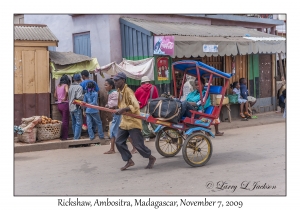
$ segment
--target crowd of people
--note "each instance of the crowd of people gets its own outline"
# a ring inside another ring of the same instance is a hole
[[[141,77],[141,86],[134,92],[127,86],[126,82],[127,76],[121,72],[117,74],[112,78],[106,79],[104,87],[108,94],[108,98],[106,106],[104,107],[117,110],[113,115],[109,127],[109,138],[104,135],[102,123],[98,109],[90,108],[73,104],[73,100],[80,100],[89,104],[98,106],[98,100],[99,88],[96,82],[89,79],[89,73],[86,69],[79,74],[73,75],[73,80],[72,84],[67,74],[62,76],[59,83],[55,89],[54,96],[60,112],[62,116],[62,125],[61,140],[69,140],[68,134],[69,130],[69,116],[71,116],[73,135],[74,140],[81,138],[81,134],[82,128],[86,125],[90,140],[94,140],[96,131],[100,139],[110,139],[110,149],[103,154],[112,154],[116,153],[115,144],[126,164],[121,170],[124,170],[133,165],[132,154],[138,152],[145,158],[149,158],[149,162],[146,168],[148,169],[152,168],[156,159],[151,153],[150,149],[146,147],[144,142],[156,136],[154,132],[156,125],[145,121],[122,114],[129,111],[134,114],[140,115],[141,112],[147,113],[148,101],[159,97],[158,91],[155,85],[151,85],[151,80],[146,76]],[[186,100],[181,101],[181,117],[192,117],[191,109],[200,112],[205,112],[207,108],[211,106],[211,101],[208,93],[206,100],[202,99],[199,92],[199,82],[202,82],[202,97],[206,96],[206,91],[203,87],[205,86],[205,79],[201,77],[201,81],[195,80],[193,85],[195,89],[187,95]],[[238,81],[234,82],[231,86],[233,93],[238,95],[238,102],[240,105],[240,115],[242,118],[251,116],[247,109],[256,103],[256,99],[249,95],[245,78],[242,78]],[[222,136],[225,132],[220,132],[218,128],[220,120],[216,118],[213,123],[216,136]],[[279,100],[285,102],[285,88],[281,93]],[[132,151],[128,151],[127,141],[131,142],[133,148]],[[201,101],[206,101],[202,106]]]
[[[111,109],[118,109],[114,115],[110,124],[109,129],[111,145],[110,149],[103,154],[111,154],[115,153],[115,144],[123,159],[127,162],[125,166],[120,169],[124,170],[133,165],[132,154],[138,152],[144,157],[149,159],[149,163],[146,167],[148,170],[152,168],[156,159],[155,157],[151,155],[151,150],[144,145],[144,138],[148,141],[153,135],[149,129],[146,121],[143,121],[127,116],[120,117],[124,112],[129,111],[135,114],[140,114],[140,109],[145,112],[147,103],[149,99],[153,99],[158,97],[158,91],[156,87],[150,83],[150,79],[146,76],[142,78],[140,86],[135,93],[126,85],[126,75],[123,73],[119,73],[112,78],[105,81],[105,89],[108,94],[108,100],[105,107]],[[72,103],[75,100],[80,100],[89,104],[98,106],[98,100],[99,88],[96,82],[89,79],[89,73],[86,69],[79,74],[73,75],[73,81],[71,85],[71,81],[67,75],[62,76],[58,85],[56,86],[54,95],[59,111],[62,116],[62,123],[61,140],[71,140],[68,138],[69,126],[69,116],[71,116],[73,135],[74,140],[80,139],[82,128],[86,124],[88,133],[90,140],[95,140],[96,128],[99,138],[103,140],[109,138],[104,135],[102,123],[99,112],[97,109],[76,105]],[[133,149],[130,153],[126,143],[128,139],[132,143]]]

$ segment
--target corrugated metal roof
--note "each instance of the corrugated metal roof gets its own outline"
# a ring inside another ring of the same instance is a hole
[[[185,22],[181,23],[165,22],[161,22],[145,20],[140,19],[128,18],[122,18],[122,19],[136,25],[141,27],[151,32],[156,35],[172,35],[187,36],[210,37],[246,37],[244,36],[251,37],[278,37],[275,35],[273,35],[246,28],[234,26],[223,26],[207,25],[203,25]]]
[[[248,22],[265,24],[272,25],[283,25],[284,23],[285,22],[281,20],[264,18],[252,17],[237,15],[232,15],[228,14],[224,15],[211,15],[205,14],[207,15],[199,14],[201,15],[193,14],[195,15],[190,14],[188,15],[182,15],[184,16],[197,17],[213,19],[226,20],[242,22]]]
[[[48,27],[47,25],[43,25],[25,24],[15,24],[14,27],[14,40],[19,40],[38,41],[57,41],[58,43],[58,40]]]
[[[49,57],[52,62],[59,65],[66,65],[70,64],[79,63],[85,61],[89,61],[93,59],[89,57],[84,55],[76,54],[72,52],[65,52],[49,51]]]

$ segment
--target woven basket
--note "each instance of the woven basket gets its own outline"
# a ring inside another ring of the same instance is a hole
[[[47,140],[56,139],[60,138],[61,132],[61,128],[62,122],[60,121],[59,123],[51,124],[39,124],[36,126],[37,130],[37,137],[39,141],[43,140]]]
[[[36,141],[37,128],[33,128],[32,132],[29,133],[25,132],[21,135],[20,134],[16,135],[18,136],[18,140],[21,142],[30,143],[35,143]]]

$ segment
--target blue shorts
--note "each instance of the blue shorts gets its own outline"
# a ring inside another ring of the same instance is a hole
[[[116,138],[118,133],[119,125],[121,121],[121,115],[115,115],[114,113],[113,117],[110,127],[110,138],[114,138],[112,137]]]

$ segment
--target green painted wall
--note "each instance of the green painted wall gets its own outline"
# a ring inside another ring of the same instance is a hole
[[[250,93],[249,94],[255,97],[258,97],[259,95],[259,55],[257,54],[250,54],[252,55],[248,55],[248,76],[249,80],[248,89]]]

